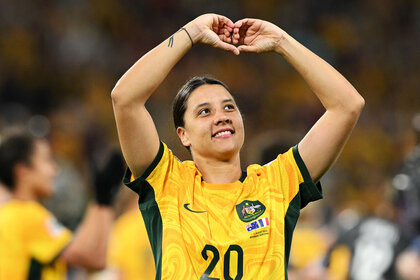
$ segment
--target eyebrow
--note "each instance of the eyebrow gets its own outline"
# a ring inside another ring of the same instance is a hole
[[[207,106],[211,105],[210,104],[209,102],[206,102],[202,103],[196,106],[194,110],[195,111],[202,107]],[[222,100],[221,104],[222,103],[234,102],[234,100],[230,98],[228,99],[227,99]]]
[[[201,107],[207,106],[211,104],[207,102],[203,103],[202,103],[196,106],[194,110],[195,111]]]
[[[234,100],[230,98],[228,99],[226,99],[221,102],[223,103],[234,102]]]

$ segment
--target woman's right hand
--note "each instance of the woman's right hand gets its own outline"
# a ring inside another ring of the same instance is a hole
[[[194,44],[199,44],[197,43],[208,45],[217,48],[232,52],[236,55],[239,55],[239,50],[231,43],[232,41],[231,37],[234,27],[234,23],[229,19],[223,16],[215,14],[205,14],[198,17],[189,23],[184,27],[192,38]]]

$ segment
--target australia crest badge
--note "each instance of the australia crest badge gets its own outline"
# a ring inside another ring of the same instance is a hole
[[[239,217],[241,221],[245,222],[249,222],[256,219],[262,215],[265,212],[266,208],[260,201],[256,200],[257,201],[244,200],[244,201],[237,205],[236,206],[236,210]]]

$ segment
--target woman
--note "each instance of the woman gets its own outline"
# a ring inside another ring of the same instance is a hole
[[[53,194],[53,182],[58,170],[54,160],[50,144],[44,139],[37,138],[27,133],[20,132],[3,137],[0,146],[0,182],[8,189],[9,194],[4,201],[0,201],[0,280],[12,279],[16,280],[25,279],[67,279],[67,266],[83,267],[92,270],[103,269],[106,264],[106,256],[108,237],[112,227],[114,212],[111,206],[116,191],[120,186],[120,179],[124,169],[121,156],[115,155],[106,159],[101,168],[95,165],[95,202],[89,205],[86,214],[75,235],[57,221],[53,215],[39,202]]]
[[[214,14],[205,14],[190,22],[173,35],[145,55],[130,68],[117,83],[111,94],[121,146],[129,168],[125,178],[126,184],[140,195],[139,203],[154,253],[158,279],[285,279],[292,234],[301,208],[311,201],[321,198],[321,188],[315,184],[335,161],[354,127],[364,104],[364,100],[345,78],[325,62],[300,44],[284,31],[269,22],[255,19],[243,19],[234,23],[226,17]],[[283,56],[304,78],[327,110],[324,114],[298,145],[265,166],[251,165],[245,171],[241,171],[239,152],[244,140],[244,131],[242,118],[234,100],[226,86],[217,80],[205,78],[194,78],[181,89],[174,101],[174,115],[177,133],[184,146],[190,150],[193,160],[180,162],[159,138],[153,122],[144,104],[176,63],[196,44],[203,44],[233,52],[237,56],[241,52],[274,52]]]

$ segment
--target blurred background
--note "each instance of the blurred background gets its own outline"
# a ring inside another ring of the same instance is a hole
[[[415,162],[413,152],[420,139],[420,57],[419,44],[420,17],[419,0],[401,0],[336,1],[328,0],[261,1],[145,0],[0,0],[0,125],[2,130],[17,126],[25,126],[35,135],[48,137],[51,141],[60,167],[55,198],[45,202],[65,225],[73,229],[77,226],[90,194],[85,182],[86,157],[102,146],[118,144],[110,96],[111,90],[121,75],[140,57],[198,15],[209,12],[223,14],[234,21],[246,17],[260,18],[276,24],[335,67],[350,81],[366,100],[366,106],[355,130],[337,163],[322,181],[325,199],[316,206],[303,211],[302,224],[309,223],[311,227],[318,229],[340,223],[336,228],[352,228],[360,217],[372,214],[391,219],[403,225],[408,209],[403,193],[411,188],[416,171],[407,171],[407,161]],[[297,73],[280,57],[273,54],[242,54],[238,57],[222,51],[197,45],[176,66],[147,104],[156,123],[160,136],[180,159],[189,159],[189,155],[177,138],[172,120],[171,102],[179,87],[191,76],[209,74],[225,82],[231,89],[243,113],[247,135],[242,154],[243,166],[253,163],[266,163],[274,158],[274,154],[297,143],[323,112],[323,107]],[[323,235],[328,246],[339,230],[330,230]],[[407,229],[408,235],[414,236],[416,229]]]

